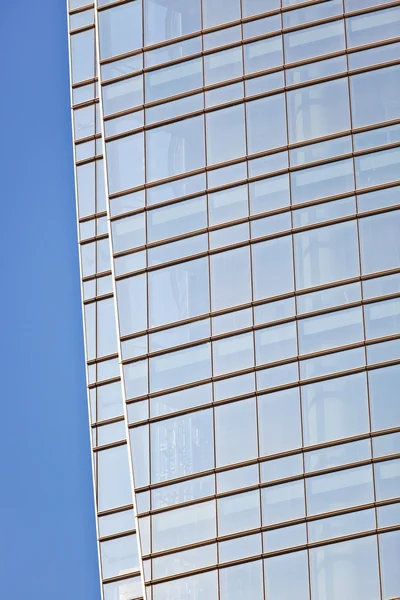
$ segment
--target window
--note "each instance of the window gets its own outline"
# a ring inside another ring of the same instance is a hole
[[[400,66],[394,66],[375,70],[350,77],[350,85],[352,105],[353,121],[353,127],[362,127],[371,124],[389,120],[395,119],[400,117],[400,98],[397,92],[397,87],[396,83],[400,76]],[[370,13],[374,16],[378,13]]]
[[[378,569],[377,544],[376,536],[367,537],[310,549],[309,553],[310,563],[311,595],[319,600],[375,600],[380,597],[380,593]]]
[[[320,25],[314,27],[300,30],[285,35],[285,58],[286,62],[295,62],[308,59],[333,52],[344,50],[345,46],[344,29],[344,23],[343,20]]]
[[[349,469],[314,477],[306,479],[307,514],[310,515],[329,512],[355,506],[369,503],[374,501],[374,495],[372,469],[371,465]]]
[[[171,177],[189,171],[205,167],[204,125],[203,117],[199,116],[149,130],[146,133],[146,152],[147,180],[151,181]]]
[[[115,253],[120,252],[146,244],[145,243],[145,229],[144,212],[130,217],[124,217],[126,218],[116,220],[111,223],[113,250]]]
[[[108,175],[108,185],[110,194],[134,187],[139,186],[144,184],[144,137],[142,132],[131,136],[124,137],[106,144]]]
[[[207,214],[206,197],[203,196],[157,209],[147,212],[147,227],[148,241],[152,242],[180,235],[207,227]]]
[[[262,489],[262,519],[263,525],[270,525],[305,517],[304,482],[305,481],[301,480],[272,486]]]
[[[251,301],[250,260],[250,251],[249,246],[216,254],[211,256],[211,298],[212,310],[220,310],[232,306],[243,304]]]
[[[247,185],[242,185],[219,192],[216,192],[208,195],[209,209],[209,222],[210,226],[224,223],[245,217],[248,215],[248,196]]]
[[[122,336],[147,329],[147,313],[146,290],[146,274],[137,275],[137,276],[121,280],[116,283],[117,289],[118,312],[120,336]]]
[[[258,398],[258,408],[260,451],[260,456],[268,455],[295,449],[302,447],[302,441],[300,421],[300,407],[299,392],[297,388],[286,390],[264,395]]]
[[[151,483],[157,483],[214,468],[213,427],[213,417],[211,409],[188,414],[184,416],[167,419],[151,424],[150,432],[151,446]]]
[[[128,450],[126,444],[101,451],[96,453],[97,471],[97,507],[98,511],[102,511],[107,510],[132,503],[132,494],[130,480],[130,470],[128,460]]]
[[[336,281],[347,279],[359,275],[357,227],[356,221],[351,221],[298,233],[294,237],[296,280],[298,289],[317,286]]]
[[[357,307],[320,316],[301,319],[298,324],[299,348],[300,354],[304,354],[316,352],[326,349],[358,342],[364,339],[362,316],[361,308]]]
[[[75,34],[70,36],[71,44],[72,83],[75,83],[93,78],[95,75],[95,55],[94,28],[83,32]]]
[[[260,527],[260,498],[258,489],[253,491],[242,493],[218,499],[218,535],[221,536],[252,529]]]
[[[195,59],[178,64],[149,72],[145,74],[146,89],[146,102],[151,102],[184,93],[197,88],[201,88],[203,84],[202,64],[201,59]]]
[[[172,6],[162,0],[145,0],[144,9],[145,44],[150,45],[194,32],[201,29],[200,0],[192,0],[188,3],[187,0],[175,0]]]
[[[223,374],[252,367],[254,362],[253,334],[251,332],[227,338],[213,342],[213,354],[214,376],[222,375]]]
[[[264,599],[262,573],[262,561],[255,561],[219,570],[220,580],[220,600],[243,600],[243,598],[251,598],[254,600],[260,600]]]
[[[216,427],[216,465],[217,467],[240,462],[256,458],[258,454],[257,441],[256,414],[256,402],[254,398],[231,403],[222,406],[216,407],[215,411]]]
[[[361,261],[363,275],[370,273],[398,267],[400,261],[400,237],[398,233],[400,229],[400,211],[395,211],[360,219],[359,227],[360,233]]]
[[[286,554],[270,558],[264,561],[264,566],[266,593],[268,600],[293,600],[294,597],[297,600],[309,600],[308,566],[307,551]]]
[[[103,579],[125,574],[131,571],[139,571],[138,545],[137,544],[136,535],[129,535],[100,543],[100,550],[102,573]]]
[[[400,404],[398,400],[398,393],[400,382],[400,364],[379,369],[375,369],[369,372],[368,377],[370,393],[372,429],[377,430],[395,427],[400,425]]]
[[[285,236],[272,240],[270,240],[252,245],[254,300],[258,300],[290,292],[294,289],[293,270],[292,236]]]
[[[302,400],[304,445],[310,445],[319,444],[334,440],[357,435],[368,432],[369,428],[369,422],[366,378],[364,373],[346,376],[312,384],[301,386]]]
[[[379,536],[379,546],[382,584],[384,600],[400,596],[400,573],[398,567],[398,558],[400,555],[400,531],[394,531],[380,535]]]
[[[246,108],[248,139],[248,153],[251,154],[260,152],[287,144],[286,121],[286,107],[284,94],[279,94],[246,103]]]
[[[102,11],[98,12],[100,52],[100,59],[104,59],[129,52],[142,46],[142,4],[140,0],[134,0],[134,1]]]
[[[143,79],[142,75],[141,75],[102,87],[104,115],[108,115],[129,109],[141,105],[143,102]],[[138,115],[133,115],[132,119],[132,125],[124,128],[126,130],[135,128],[135,123],[133,120]],[[106,123],[109,125],[113,123],[113,121]],[[140,126],[138,123],[136,127]]]
[[[240,19],[241,13],[240,0],[231,0],[227,5],[226,0],[202,0],[203,10],[203,18],[204,20],[203,27],[206,28],[229,22],[235,20]]]
[[[259,41],[252,42],[244,46],[245,74],[255,73],[258,71],[262,71],[279,66],[283,64],[282,36],[278,36]]]
[[[148,295],[150,328],[185,319],[209,312],[209,291],[208,258],[201,258],[162,269],[156,270],[149,273],[149,288]]]
[[[216,524],[215,501],[209,501],[173,510],[167,513],[159,513],[152,516],[152,524],[153,552],[155,552],[198,542],[216,537]]]
[[[207,138],[207,160],[208,164],[213,164],[228,161],[246,155],[246,150],[244,116],[244,104],[206,114]]]
[[[210,344],[204,344],[190,348],[154,357],[150,359],[150,391],[153,392],[186,384],[199,380],[211,377],[211,361]]]
[[[350,122],[349,99],[347,79],[340,79],[330,82],[317,84],[296,90],[288,91],[288,101],[289,139],[293,143],[323,136],[350,129]]]
[[[204,66],[205,84],[206,86],[241,77],[243,73],[242,56],[242,49],[240,46],[231,49],[209,54],[204,57]]]
[[[274,326],[255,331],[256,361],[256,365],[264,364],[292,357],[297,355],[297,335],[295,322],[292,322]]]

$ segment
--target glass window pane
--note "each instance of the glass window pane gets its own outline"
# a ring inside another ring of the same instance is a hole
[[[189,2],[182,0],[174,1],[173,8],[164,0],[145,0],[144,7],[145,45],[150,45],[185,35],[201,29],[200,0],[192,0]]]
[[[242,59],[242,51],[241,47],[237,47],[231,49],[210,54],[204,57],[205,86],[216,84],[216,83],[241,77],[243,72]]]
[[[268,600],[293,600],[294,597],[297,600],[309,600],[308,561],[306,550],[301,552],[291,553],[273,557],[264,561],[264,566],[266,593]]]
[[[95,55],[94,28],[89,30],[79,33],[70,36],[71,44],[72,81],[72,83],[75,83],[93,78],[95,75]]]
[[[120,280],[116,283],[118,307],[118,314],[120,334],[122,336],[147,329],[147,313],[146,290],[146,274]]]
[[[133,216],[113,221],[111,225],[113,248],[114,253],[120,252],[146,244],[145,243],[145,229],[144,212]]]
[[[211,361],[210,344],[203,344],[192,348],[154,357],[150,359],[150,391],[153,392],[182,385],[211,377]]]
[[[209,113],[206,115],[207,137],[207,160],[208,164],[213,164],[228,161],[246,155],[244,116],[244,104],[222,110]]]
[[[398,558],[400,555],[400,531],[395,531],[379,535],[379,546],[382,584],[383,600],[400,596],[400,571],[398,567]]]
[[[129,52],[142,46],[142,3],[138,0],[132,2],[126,3],[98,13],[98,19],[100,50],[100,59],[104,59]]]
[[[256,41],[245,45],[244,48],[245,74],[250,74],[258,71],[262,71],[279,66],[283,64],[282,36],[278,36],[259,41]]]
[[[152,181],[171,177],[189,171],[205,167],[204,123],[203,116],[199,116],[149,130],[146,133],[146,156],[147,180]]]
[[[362,270],[363,274],[371,273],[393,268],[397,268],[400,263],[400,237],[398,233],[400,229],[400,210],[360,219],[359,225],[360,235],[361,257]]]
[[[113,582],[103,586],[104,596],[104,600],[126,600],[129,598],[139,598],[142,593],[142,581],[140,576],[136,577]]]
[[[296,322],[291,322],[262,329],[255,332],[256,362],[257,365],[264,364],[292,357],[297,355],[297,341]]]
[[[364,310],[366,334],[367,339],[388,336],[400,333],[400,298],[396,298],[394,299],[375,303],[365,306]]]
[[[304,439],[304,445],[321,444],[332,440],[339,439],[365,433],[369,430],[369,422],[366,378],[364,373],[360,373],[303,386],[301,387],[303,417]]]
[[[285,34],[285,58],[286,62],[295,62],[326,54],[337,51],[344,50],[345,46],[344,29],[344,20],[334,22],[320,25],[314,27],[305,29]]]
[[[266,11],[265,0],[242,0],[242,7],[243,17],[254,16],[252,15],[260,14]],[[280,8],[280,0],[269,0],[268,5],[268,10],[271,10]]]
[[[223,374],[252,367],[254,362],[253,333],[247,333],[230,337],[213,342],[213,357],[214,377]]]
[[[216,430],[216,455],[217,467],[240,462],[256,458],[258,454],[257,441],[256,414],[256,400],[253,398],[224,405],[215,408]]]
[[[400,425],[400,403],[398,400],[398,392],[400,384],[400,365],[395,365],[384,368],[371,370],[368,374],[368,378],[370,394],[372,430],[378,430],[395,427]]]
[[[305,517],[304,482],[301,480],[272,486],[262,489],[262,503],[263,525],[269,525]]]
[[[106,144],[108,180],[108,185],[110,194],[137,186],[143,185],[144,181],[144,137],[142,132],[131,136],[124,137]]]
[[[291,175],[292,191],[292,200],[293,204],[297,204],[352,191],[354,187],[353,161],[350,159],[335,162],[328,164],[293,172]]]
[[[201,258],[170,267],[149,272],[149,313],[150,327],[153,327],[189,318],[209,312],[209,289],[208,262],[207,258]]]
[[[114,298],[109,298],[97,303],[97,356],[104,356],[118,352],[118,347],[115,323]]]
[[[258,398],[259,441],[260,445],[260,456],[279,453],[302,447],[302,442],[300,418],[300,405],[299,392],[297,388],[277,392],[260,396]]]
[[[147,212],[147,227],[148,243],[198,230],[207,227],[207,214],[206,197],[203,196],[157,209]]]
[[[298,289],[317,286],[336,281],[347,279],[359,275],[357,224],[355,220],[346,223],[342,223],[299,233],[294,236],[296,279]]]
[[[177,95],[182,94],[197,88],[201,88],[203,84],[202,63],[200,58],[191,60],[175,65],[146,73],[145,77],[146,93],[146,102],[151,102]]]
[[[374,501],[374,495],[372,471],[372,467],[368,465],[363,467],[343,470],[335,473],[313,477],[306,479],[307,509],[307,513],[310,515],[334,511],[350,507],[369,503]]]
[[[219,192],[216,192],[208,195],[209,209],[209,223],[211,226],[227,222],[245,217],[248,215],[248,194],[247,185],[242,185]]]
[[[248,530],[260,527],[260,508],[259,491],[255,490],[250,492],[242,493],[218,499],[218,535],[220,536]]]
[[[165,420],[151,424],[151,483],[157,483],[214,468],[213,425],[213,412],[209,409]]]
[[[400,98],[396,91],[397,90],[396,81],[398,81],[400,74],[400,65],[394,66],[363,73],[350,77],[350,86],[352,106],[353,127],[362,127],[371,124],[394,119],[399,118],[400,114]],[[379,13],[370,13],[375,17]]]
[[[216,525],[215,502],[214,500],[169,511],[168,513],[157,513],[152,516],[152,524],[153,552],[157,552],[165,549],[187,545],[216,537]]]
[[[300,354],[317,352],[326,349],[358,342],[364,338],[362,312],[358,306],[357,308],[349,309],[315,317],[301,319],[298,324],[298,330]]]
[[[375,600],[380,597],[380,593],[378,569],[377,544],[376,536],[370,536],[364,538],[333,544],[309,550],[310,562],[310,569],[311,591],[312,597],[321,600]]]
[[[389,39],[398,35],[398,31],[400,18],[400,11],[398,7],[384,10],[376,12],[371,12],[346,19],[347,33],[347,41],[348,47],[353,47],[376,42],[380,40]]]
[[[240,0],[232,0],[228,3],[224,0],[202,0],[204,25],[203,23],[204,28],[212,27],[220,24],[229,22],[238,19],[240,19],[241,15]]]
[[[277,94],[272,96],[256,100],[246,103],[246,111],[248,138],[248,153],[251,154],[260,152],[287,144],[286,121],[286,111],[285,94]]]
[[[254,561],[248,563],[226,568],[219,571],[220,579],[220,600],[242,600],[247,597],[253,600],[263,600],[264,596],[263,590],[262,571],[262,561]]]
[[[104,115],[108,115],[126,110],[141,105],[143,102],[143,79],[141,75],[102,87]],[[133,120],[138,115],[135,113],[131,116],[132,124],[127,124],[126,127],[121,131],[132,129],[140,126],[140,123],[136,124]],[[107,135],[112,135],[112,133],[108,133]],[[112,120],[110,124],[114,123]]]
[[[347,79],[340,79],[330,82],[313,85],[288,92],[289,140],[293,143],[323,136],[350,129],[350,122],[349,99]]]
[[[103,511],[132,503],[132,494],[130,480],[130,471],[128,459],[128,453],[127,444],[101,451],[96,454],[97,460],[97,505],[98,511]]]
[[[139,564],[138,549],[136,535],[130,535],[107,541],[101,542],[100,547],[102,574],[103,579],[125,574],[130,572],[139,570]]]
[[[232,306],[243,304],[251,301],[250,260],[250,252],[249,247],[245,247],[217,254],[211,256],[211,274],[212,310],[220,310]]]
[[[252,245],[253,282],[254,290],[254,300],[258,300],[271,297],[289,292],[294,289],[293,268],[292,236],[285,236],[279,238]]]
[[[261,544],[261,534],[253,534],[242,537],[222,542],[219,542],[219,556],[220,562],[228,562],[242,558],[258,555],[262,553]]]

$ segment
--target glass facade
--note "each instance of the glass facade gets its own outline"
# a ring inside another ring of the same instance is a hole
[[[78,225],[94,477],[103,600],[390,600],[400,597],[400,84],[400,1],[364,0],[111,0],[69,0],[71,86]]]

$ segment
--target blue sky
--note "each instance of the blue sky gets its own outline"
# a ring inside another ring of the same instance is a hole
[[[1,597],[14,600],[99,600],[99,589],[86,398],[73,180],[65,0],[13,0],[2,4],[0,26],[0,48],[2,80],[0,99],[0,153],[2,222],[0,262],[2,281],[1,304],[1,347],[0,526],[0,561]]]

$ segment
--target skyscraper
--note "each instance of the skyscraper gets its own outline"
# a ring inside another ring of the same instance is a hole
[[[88,387],[103,600],[387,600],[400,597],[400,57],[400,1],[374,0],[126,0],[85,5],[85,0],[69,0],[69,16],[75,169]]]

